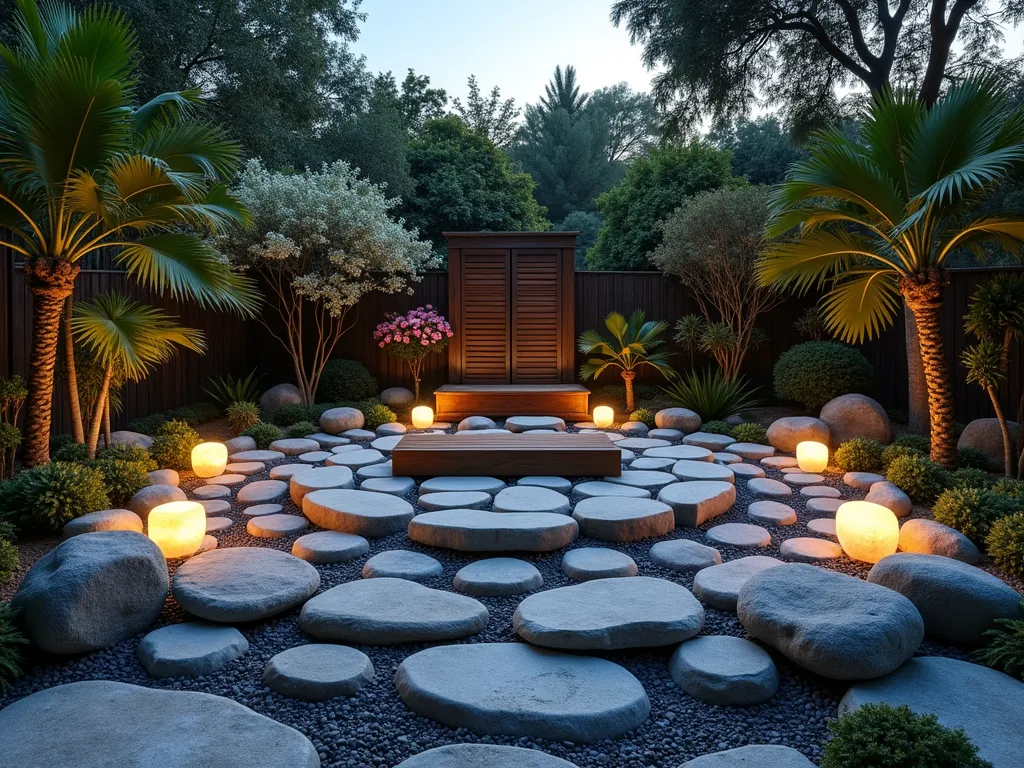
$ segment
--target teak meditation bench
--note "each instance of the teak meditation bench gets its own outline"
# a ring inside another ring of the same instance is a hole
[[[494,434],[406,434],[392,451],[393,476],[481,476],[520,477],[534,475],[552,475],[574,477],[619,476],[621,471],[621,451],[603,434]]]

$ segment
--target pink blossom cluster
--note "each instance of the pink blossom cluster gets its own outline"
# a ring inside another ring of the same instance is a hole
[[[418,345],[427,347],[444,342],[453,337],[453,331],[448,321],[429,304],[412,310],[403,315],[388,314],[386,320],[378,325],[374,332],[374,338],[382,348],[390,344]]]

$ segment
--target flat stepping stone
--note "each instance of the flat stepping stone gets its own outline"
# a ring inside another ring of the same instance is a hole
[[[737,442],[731,436],[708,433],[696,432],[691,434],[686,435],[682,440],[683,445],[694,446],[704,448],[711,452],[722,451]]]
[[[94,680],[54,686],[11,703],[0,713],[0,741],[3,745],[3,759],[6,766],[60,768],[110,768],[116,766],[139,768],[156,768],[160,766],[238,768],[318,768],[320,762],[316,747],[298,731],[255,712],[231,699],[198,692],[149,688],[119,682]]]
[[[669,645],[688,640],[700,632],[704,624],[704,609],[687,589],[668,580],[648,577],[605,579],[544,591],[525,598],[514,613],[512,623],[518,635],[532,644],[550,648],[570,650],[612,650]]]
[[[381,437],[398,436],[408,433],[408,429],[405,425],[398,422],[390,422],[378,426],[374,433]]]
[[[331,454],[339,454],[365,450],[364,446],[353,444],[350,441],[345,444],[331,448]]]
[[[361,490],[383,493],[404,497],[414,492],[416,488],[416,483],[412,478],[406,477],[381,477],[377,478],[370,478],[362,481],[360,485]]]
[[[373,440],[376,436],[374,432],[361,428],[354,428],[343,431],[341,435],[355,441],[360,441],[364,442]]]
[[[286,697],[310,701],[323,701],[342,696],[348,697],[355,696],[365,685],[373,680],[375,673],[371,660],[364,654],[356,649],[334,644],[309,644],[288,649],[272,657],[265,666],[263,680],[270,689]]]
[[[269,475],[270,479],[283,480],[287,480],[296,474],[309,471],[310,467],[304,463],[292,463],[274,466],[270,471]]]
[[[840,506],[846,501],[840,498],[828,497],[813,497],[808,500],[806,504],[807,511],[819,514],[829,514],[834,516]]]
[[[792,561],[810,563],[815,563],[820,561],[840,558],[843,554],[842,548],[836,543],[824,539],[809,537],[796,537],[783,541],[780,547],[780,553],[782,557]]]
[[[575,507],[572,515],[579,525],[580,535],[609,542],[626,542],[666,535],[675,528],[675,513],[669,505],[650,499],[627,499],[612,497],[598,497],[581,500]]]
[[[775,453],[775,448],[769,445],[745,442],[735,442],[727,447],[728,452],[736,454],[747,460],[752,460],[759,461],[774,455]]]
[[[285,458],[285,454],[279,451],[273,450],[248,450],[232,454],[229,459],[233,462],[267,462],[280,460]]]
[[[740,548],[746,548],[765,547],[771,545],[771,536],[769,532],[760,526],[746,523],[727,523],[712,527],[705,532],[705,538],[714,544],[725,545]]]
[[[663,458],[671,458],[677,460],[713,461],[713,455],[712,451],[705,448],[693,445],[674,445],[667,447],[648,449],[643,452],[644,457]]]
[[[900,529],[899,549],[904,552],[939,555],[975,565],[981,561],[981,554],[977,546],[959,531],[932,520],[922,519],[914,519],[904,522]]]
[[[428,511],[436,511],[444,509],[456,509],[460,508],[471,509],[488,509],[493,501],[491,494],[481,491],[472,491],[470,492],[441,492],[424,494],[418,498],[417,505]]]
[[[408,523],[408,536],[412,540],[425,545],[467,552],[509,552],[513,551],[548,552],[563,548],[575,540],[579,532],[577,521],[568,515],[547,513],[528,513],[508,514],[474,510],[446,510],[418,515]]]
[[[379,451],[385,454],[390,454],[393,449],[399,444],[402,439],[402,435],[394,435],[390,436],[378,437],[371,442],[371,448]]]
[[[234,521],[230,518],[226,517],[208,517],[206,523],[206,532],[211,533],[220,532],[228,529],[232,527]]]
[[[779,745],[751,745],[704,755],[682,764],[679,768],[739,768],[743,767],[756,768],[767,766],[774,768],[814,768],[814,764],[798,751],[792,748]]]
[[[648,437],[663,439],[673,441],[678,440],[684,437],[685,433],[680,430],[671,428],[656,428],[648,431]]]
[[[625,449],[620,449],[620,459],[622,462],[627,464],[631,462],[636,458],[636,454],[632,451]]]
[[[489,614],[483,605],[471,597],[426,587],[411,580],[385,577],[357,580],[336,586],[307,601],[300,612],[299,623],[302,630],[320,640],[348,642],[369,645],[390,645],[418,642],[433,642],[458,639],[476,634],[487,626]]]
[[[394,578],[422,582],[443,574],[443,567],[439,561],[425,554],[404,550],[390,550],[379,553],[367,560],[362,569],[361,574],[363,578]]]
[[[792,489],[780,481],[767,478],[754,478],[747,481],[747,488],[752,494],[761,496],[774,497],[788,497],[792,495]]]
[[[234,547],[206,552],[193,557],[179,566],[172,580],[172,595],[183,609],[199,618],[224,623],[255,621],[271,617],[301,604],[316,592],[320,583],[319,574],[312,565],[284,552],[262,547]]]
[[[316,440],[305,438],[284,438],[273,441],[269,446],[269,450],[283,453],[286,455],[298,455],[313,451],[317,451],[321,449],[320,443]]]
[[[136,649],[136,654],[149,676],[157,678],[206,675],[215,672],[228,663],[248,652],[249,644],[245,637],[235,628],[196,622],[188,622],[166,626],[148,633],[140,642]]]
[[[249,476],[261,472],[266,468],[264,462],[234,462],[226,465],[225,472]]]
[[[843,477],[843,481],[846,486],[860,490],[870,490],[871,486],[879,482],[883,482],[887,479],[880,474],[868,472],[846,472]]]
[[[361,467],[356,472],[356,476],[361,480],[376,478],[393,477],[392,466],[391,460],[385,462]]]
[[[736,488],[732,483],[721,481],[691,481],[672,484],[662,489],[657,499],[673,508],[677,527],[696,527],[716,517],[726,513],[731,509],[736,497]]]
[[[298,558],[314,564],[325,565],[346,562],[366,554],[369,550],[369,542],[363,537],[335,531],[320,531],[301,536],[293,542],[291,553]]]
[[[311,440],[315,440],[323,449],[330,450],[336,447],[348,444],[351,441],[345,437],[320,432],[306,436]]]
[[[301,454],[298,457],[301,462],[311,464],[323,462],[328,458],[333,455],[331,452],[325,451],[314,451]]]
[[[356,468],[380,462],[385,459],[384,455],[379,451],[372,449],[364,449],[360,450],[332,454],[325,462],[330,466],[343,466],[352,468]]]
[[[289,490],[289,483],[279,480],[265,480],[252,482],[238,490],[236,497],[237,503],[264,503],[277,501],[285,497]]]
[[[840,499],[842,495],[840,490],[831,486],[817,485],[810,485],[800,489],[801,495],[812,499]]]
[[[494,512],[505,513],[544,513],[569,514],[570,510],[569,501],[565,495],[546,488],[527,486],[513,486],[502,490],[494,497],[493,506]]]
[[[622,439],[615,441],[615,445],[621,449],[633,451],[645,451],[650,449],[670,447],[671,443],[666,440],[642,437],[626,437]]]
[[[765,570],[786,564],[782,561],[768,556],[747,556],[698,571],[694,578],[693,587],[693,594],[704,603],[710,607],[735,613],[740,590],[751,578]]]
[[[714,462],[691,460],[679,460],[672,465],[671,473],[680,481],[721,481],[731,483],[735,483],[735,474],[731,468]]]
[[[62,532],[63,538],[70,538],[77,535],[102,531],[133,531],[141,534],[144,530],[144,524],[141,518],[135,513],[125,509],[109,509],[90,513],[74,519],[64,525]]]
[[[572,488],[572,496],[583,499],[602,497],[611,497],[645,499],[651,497],[651,492],[644,489],[602,481],[589,481],[578,484]]]
[[[317,490],[332,489],[352,489],[355,485],[353,473],[350,468],[342,466],[330,466],[318,468],[308,468],[304,471],[292,475],[288,484],[289,496],[295,504],[301,506],[303,498],[309,493]]]
[[[764,458],[760,460],[762,466],[770,469],[781,470],[791,468],[798,467],[798,462],[796,458],[791,456],[777,455]]]
[[[412,505],[406,501],[392,495],[359,490],[343,489],[327,489],[310,492],[302,499],[303,514],[312,522],[322,528],[373,538],[404,531],[415,515]]]
[[[748,508],[747,513],[748,518],[757,522],[775,525],[792,525],[798,522],[798,518],[794,509],[788,505],[773,501],[764,500],[752,503]]]
[[[802,486],[812,486],[824,482],[824,477],[819,474],[811,474],[799,472],[785,474],[784,479],[787,484]]]
[[[396,671],[395,682],[400,698],[412,711],[453,728],[465,728],[478,735],[501,735],[583,743],[616,738],[647,721],[651,705],[641,683],[623,667],[601,658],[564,654],[536,648],[524,643],[479,643],[449,645],[425,649],[406,658]]]
[[[833,539],[837,539],[836,528],[836,523],[834,518],[817,518],[808,522],[807,527],[810,532]]]
[[[207,515],[214,515],[229,512],[231,508],[231,503],[223,499],[214,499],[210,500],[200,500],[199,502],[204,508]]]
[[[525,486],[532,486],[545,488],[556,491],[560,493],[567,494],[571,491],[572,485],[571,481],[565,478],[556,476],[528,476],[519,479],[516,485]]]
[[[586,547],[569,551],[563,557],[561,564],[562,571],[571,580],[583,582],[589,580],[636,576],[639,570],[632,558],[625,554],[612,549],[593,547]]]
[[[979,749],[979,757],[990,762],[996,768],[1016,768],[1024,751],[1024,684],[1010,676],[980,665],[943,657],[917,657],[909,660],[900,668],[883,678],[854,684],[839,703],[839,715],[849,713],[866,704],[887,704],[894,707],[905,705],[917,714],[934,714],[945,728],[961,728]]]
[[[504,482],[496,478],[490,477],[467,477],[452,476],[448,477],[438,477],[429,479],[423,482],[420,487],[420,494],[439,492],[460,491],[481,491],[493,494],[497,493],[506,487]]]
[[[671,473],[651,470],[623,470],[619,476],[608,476],[603,479],[607,482],[645,489],[653,493],[668,485],[677,481],[677,477]]]
[[[231,492],[229,488],[218,484],[213,485],[208,485],[200,486],[192,490],[192,496],[198,500],[206,500],[217,499],[231,496]]]
[[[394,768],[578,768],[573,764],[535,749],[530,749],[497,745],[464,743],[444,746],[423,752],[404,761]]]
[[[661,471],[670,470],[677,461],[670,458],[663,458],[642,456],[630,462],[630,469],[635,470],[648,470]],[[705,462],[698,462],[702,464]]]
[[[534,429],[553,429],[559,431],[566,431],[566,425],[563,419],[557,417],[547,416],[513,416],[506,419],[504,424],[504,428],[512,432],[522,432]]]
[[[490,558],[472,563],[460,569],[453,580],[453,587],[458,591],[476,596],[507,596],[521,594],[539,589],[543,584],[542,574],[533,564],[514,558]]]
[[[205,479],[204,484],[207,485],[217,485],[230,486],[245,482],[247,478],[246,475],[232,473],[230,474],[225,474],[212,478]]]
[[[253,505],[242,510],[244,516],[253,517],[271,515],[279,513],[283,510],[282,504],[272,503],[267,504]]]
[[[769,654],[757,645],[743,638],[719,635],[695,637],[681,644],[672,655],[669,666],[671,676],[684,692],[695,698],[712,704],[730,706],[748,706],[767,701],[777,692],[780,682],[778,671]]]
[[[250,535],[258,538],[269,539],[280,538],[300,533],[308,529],[309,524],[307,519],[300,516],[288,514],[272,514],[254,517],[247,522],[247,531]]]
[[[743,459],[738,455],[726,452],[716,452],[712,454],[714,462],[724,465],[729,465],[742,463]]]
[[[764,478],[766,475],[765,470],[758,466],[741,462],[730,465],[729,468],[735,476],[741,477],[745,479],[751,479]]]
[[[722,563],[721,553],[717,549],[686,539],[678,539],[670,541],[659,542],[651,547],[649,554],[650,560],[656,565],[680,573],[695,573],[700,570]]]

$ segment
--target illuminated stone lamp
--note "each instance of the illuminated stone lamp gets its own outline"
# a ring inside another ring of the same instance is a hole
[[[413,427],[419,429],[428,429],[434,422],[434,412],[429,406],[418,406],[412,409],[411,415],[411,419]]]
[[[835,520],[837,537],[844,552],[852,559],[868,563],[876,563],[883,558],[896,552],[899,539],[899,523],[894,513],[884,506],[866,501],[849,501],[842,504],[837,511]]]
[[[796,457],[799,468],[804,472],[814,474],[822,472],[828,466],[829,450],[827,445],[813,441],[801,441],[796,448]]]
[[[592,417],[594,425],[599,429],[607,429],[613,426],[614,420],[614,410],[608,406],[598,406],[594,408]]]
[[[200,548],[206,535],[207,521],[205,508],[196,501],[175,501],[159,505],[150,511],[147,521],[148,536],[160,548],[166,559],[175,559],[189,557],[196,553]]]
[[[215,442],[205,442],[193,447],[191,454],[191,462],[194,473],[201,478],[212,478],[223,474],[228,460],[228,449],[223,443]]]

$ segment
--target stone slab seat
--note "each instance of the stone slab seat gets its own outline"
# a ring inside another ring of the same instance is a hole
[[[523,643],[484,643],[448,645],[426,649],[407,657],[396,671],[395,682],[401,700],[413,711],[455,729],[463,727],[478,735],[502,735],[583,743],[616,738],[645,723],[650,713],[650,702],[640,682],[622,666],[600,658],[565,654],[536,648]]]
[[[574,541],[579,533],[578,521],[567,515],[556,513],[517,513],[513,514],[465,509],[458,509],[425,513],[415,517],[408,523],[408,537],[419,544],[467,552],[511,552],[516,551],[549,552],[561,549]]]

